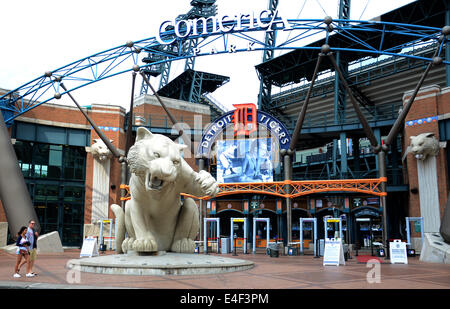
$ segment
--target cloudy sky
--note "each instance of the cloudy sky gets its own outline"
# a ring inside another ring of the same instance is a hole
[[[13,89],[41,75],[46,71],[51,71],[85,57],[107,49],[121,45],[128,41],[135,41],[156,36],[159,26],[163,21],[172,19],[178,15],[188,12],[191,7],[190,0],[166,0],[162,1],[140,0],[117,1],[113,0],[82,0],[72,1],[50,0],[24,0],[20,1],[2,1],[0,26],[1,32],[0,67],[0,88]],[[222,56],[199,57],[196,61],[195,69],[231,77],[231,81],[212,94],[218,101],[227,106],[238,103],[256,102],[259,89],[259,82],[254,66],[262,61],[262,51],[255,51]],[[82,106],[94,103],[119,105],[129,109],[131,77],[127,73],[77,90],[73,94]],[[337,18],[339,0],[279,0],[279,12],[288,18],[320,19],[328,15]],[[412,0],[351,0],[351,19],[368,20],[383,13],[412,2]],[[252,12],[258,12],[268,7],[268,0],[217,0],[218,15]],[[181,73],[184,67],[184,61],[172,63],[170,80]],[[136,93],[139,93],[142,80],[138,78]],[[157,88],[160,79],[152,79],[152,84]],[[63,99],[57,103],[64,103]]]

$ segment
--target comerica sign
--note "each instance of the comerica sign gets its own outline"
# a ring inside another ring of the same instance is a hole
[[[275,26],[282,24],[277,30],[291,30],[292,28],[286,18],[279,15],[278,10],[273,13],[267,9],[257,13],[253,12],[249,13],[241,13],[233,16],[228,15],[197,18],[186,20],[168,20],[161,23],[158,33],[156,37],[157,41],[162,44],[171,44],[178,38],[183,39],[190,36],[205,35],[211,35],[221,33],[225,33],[233,31],[252,30],[264,30],[268,31],[274,29]]]

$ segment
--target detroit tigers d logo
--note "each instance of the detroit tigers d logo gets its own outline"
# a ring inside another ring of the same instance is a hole
[[[232,120],[234,124],[234,136],[244,135],[248,136],[249,135],[257,130],[257,110],[256,105],[251,103],[245,104],[232,104],[236,109],[232,117]],[[250,125],[250,130],[249,128]]]

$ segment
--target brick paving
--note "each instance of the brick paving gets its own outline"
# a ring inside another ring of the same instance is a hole
[[[38,276],[31,278],[25,278],[25,268],[21,272],[22,278],[12,278],[16,256],[0,249],[0,288],[62,288],[66,289],[79,288],[134,288],[157,289],[294,289],[450,289],[450,265],[427,263],[419,261],[419,257],[410,257],[407,265],[384,263],[379,265],[380,275],[380,282],[369,283],[367,279],[368,272],[375,269],[366,264],[358,263],[355,257],[346,261],[346,266],[322,266],[322,258],[315,258],[309,255],[303,256],[281,256],[277,258],[268,256],[263,253],[251,254],[240,254],[235,258],[250,260],[256,264],[253,268],[245,271],[210,275],[194,275],[178,276],[174,275],[156,276],[109,275],[105,274],[81,273],[79,277],[71,275],[66,265],[69,260],[79,258],[80,249],[66,249],[64,253],[44,254],[39,254],[34,269]],[[221,256],[233,257],[230,253]]]

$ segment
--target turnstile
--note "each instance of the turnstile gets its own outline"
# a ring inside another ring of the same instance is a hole
[[[317,241],[317,219],[315,218],[300,218],[300,227],[299,225],[300,233],[300,254],[303,254],[303,223],[306,222],[311,222],[313,225],[313,231],[314,251],[314,256],[317,256],[317,247],[316,249]]]
[[[234,247],[234,236],[233,238],[234,232],[234,224],[237,223],[243,223],[243,231],[244,235],[243,236],[244,242],[243,246],[244,254],[248,253],[247,252],[247,218],[231,218],[230,221],[230,236],[231,250],[233,253]]]
[[[256,251],[256,223],[259,222],[265,222],[266,224],[266,251],[269,245],[270,235],[270,219],[268,218],[253,218],[253,236],[252,249],[253,255]]]

